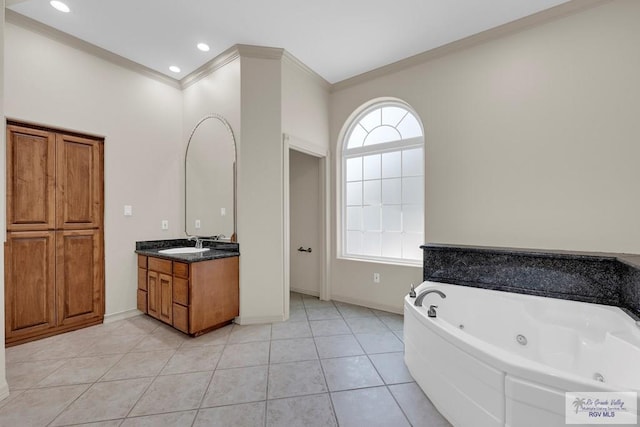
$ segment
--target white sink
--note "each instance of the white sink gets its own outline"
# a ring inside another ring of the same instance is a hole
[[[209,250],[211,248],[205,248],[185,247],[179,247],[175,248],[172,248],[168,249],[160,250],[157,252],[164,254],[186,254],[201,253]]]

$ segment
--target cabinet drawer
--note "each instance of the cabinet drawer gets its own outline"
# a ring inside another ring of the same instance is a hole
[[[188,278],[189,276],[189,264],[177,262],[173,262],[173,272],[174,276],[182,277],[184,278]]]
[[[138,289],[140,290],[147,291],[147,270],[142,268],[138,268]]]
[[[148,269],[151,270],[171,275],[172,273],[172,263],[170,260],[166,260],[152,257],[148,257]]]
[[[188,279],[181,278],[177,277],[173,277],[173,302],[181,304],[185,306],[189,304],[188,291],[188,283],[189,285]]]
[[[147,256],[142,255],[138,255],[138,267],[141,268],[146,269],[147,267]]]
[[[173,326],[177,329],[185,333],[189,333],[188,322],[188,308],[179,304],[173,303]]]
[[[137,292],[137,309],[143,312],[146,313],[148,312],[147,305],[147,292],[143,290],[138,289]]]

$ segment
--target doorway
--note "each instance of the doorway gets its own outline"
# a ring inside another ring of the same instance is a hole
[[[290,163],[289,184],[290,206],[290,291],[319,297],[321,284],[321,237],[322,231],[321,216],[320,179],[320,158],[291,149],[289,157]]]
[[[328,149],[284,133],[283,138],[284,170],[284,259],[283,320],[289,319],[290,291],[316,296],[323,300],[330,300],[328,280],[330,276],[329,265],[329,204],[329,170]]]

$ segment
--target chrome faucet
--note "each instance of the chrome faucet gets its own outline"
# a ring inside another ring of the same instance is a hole
[[[195,248],[200,249],[202,248],[202,242],[199,238],[198,236],[189,236],[188,239],[189,241],[194,240],[195,242]]]
[[[439,307],[435,305],[430,305],[427,314],[427,316],[431,318],[436,318],[437,316],[436,310],[435,309]]]
[[[442,292],[438,290],[434,289],[430,289],[420,293],[416,298],[414,304],[416,306],[422,306],[422,302],[426,295],[431,294],[429,293],[434,293],[438,294],[442,299],[446,298],[446,295]]]
[[[189,240],[195,240],[196,244],[195,246],[198,250],[203,248],[203,242],[217,242],[226,237],[222,234],[218,235],[215,235],[210,238],[203,238],[195,236],[193,236],[189,237]]]

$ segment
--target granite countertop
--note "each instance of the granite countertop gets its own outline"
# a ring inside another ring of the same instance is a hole
[[[167,254],[158,252],[161,250],[176,247],[191,247],[195,246],[195,242],[187,239],[174,239],[170,240],[141,241],[136,242],[136,246],[135,253],[147,256],[188,263],[199,262],[230,257],[236,257],[240,255],[238,244],[229,242],[203,242],[203,247],[209,247],[208,251],[197,253]]]

